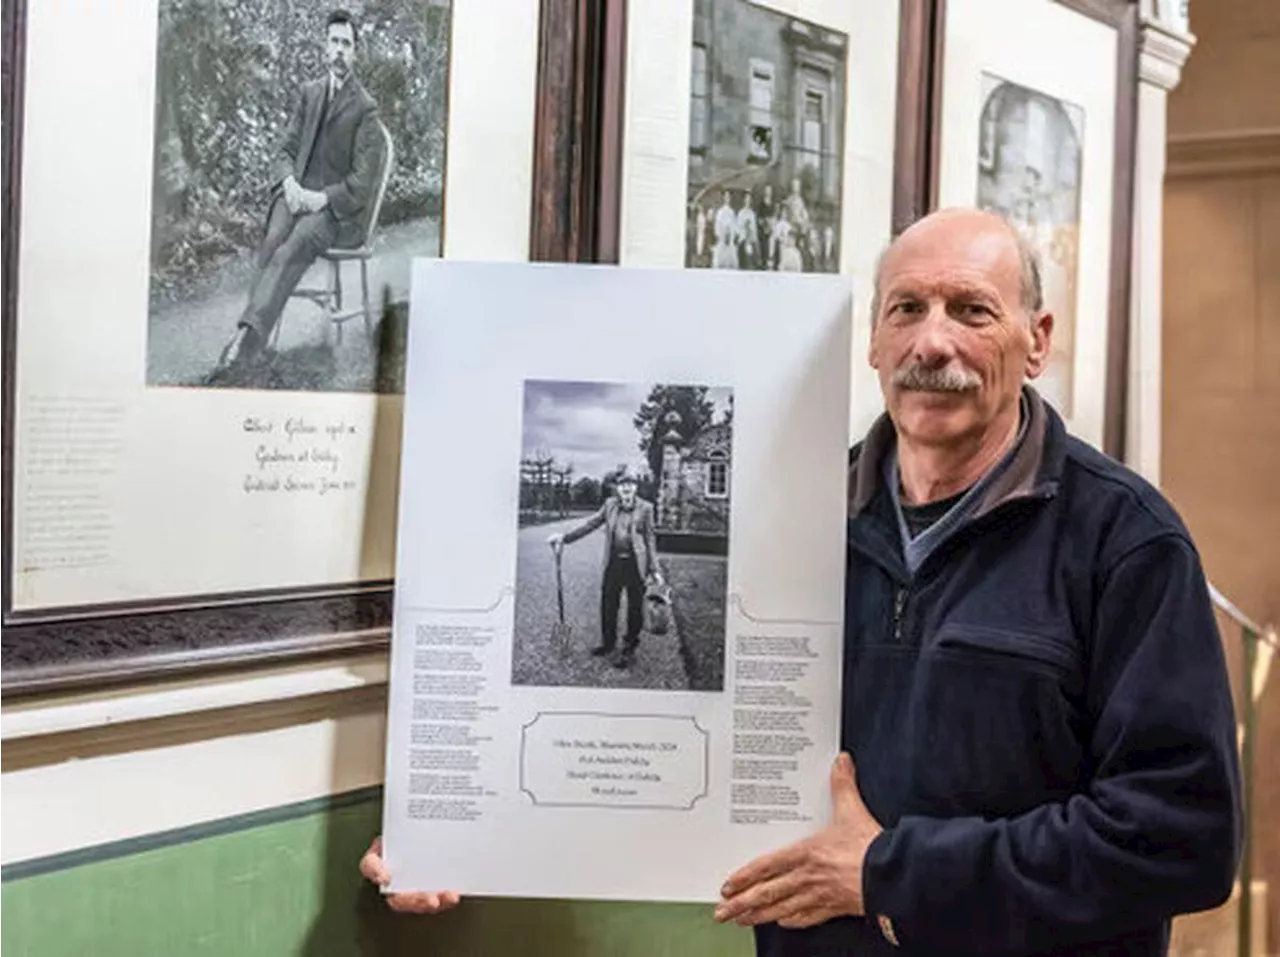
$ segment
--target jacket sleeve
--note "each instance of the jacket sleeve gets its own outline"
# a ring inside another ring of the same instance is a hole
[[[385,145],[381,132],[379,116],[376,109],[369,109],[362,116],[356,129],[351,168],[342,179],[323,188],[334,215],[340,219],[351,217],[363,209],[371,202],[382,167]]]
[[[904,949],[996,957],[1037,952],[1112,937],[1186,913],[1216,907],[1230,895],[1243,834],[1234,712],[1222,648],[1199,559],[1188,539],[1170,533],[1127,552],[1100,582],[1088,662],[1087,708],[1088,784],[1064,802],[1038,806],[1017,817],[1000,819],[904,817],[877,837],[864,858],[863,887],[868,917],[887,916]]]
[[[307,105],[307,91],[304,87],[298,96],[283,138],[277,151],[273,168],[273,179],[271,185],[273,189],[278,186],[289,176],[295,173],[297,157],[300,146]]]
[[[651,505],[646,511],[647,517],[645,528],[645,539],[649,557],[651,572],[661,575],[662,571],[656,539],[656,510]]]
[[[590,517],[576,527],[565,533],[563,540],[566,545],[578,540],[589,534],[604,523],[606,514],[607,504],[599,509]]]

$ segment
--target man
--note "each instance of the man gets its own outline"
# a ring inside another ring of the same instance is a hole
[[[658,568],[654,510],[653,505],[637,496],[638,478],[634,470],[624,467],[616,477],[616,491],[596,513],[568,533],[551,535],[547,541],[558,556],[565,544],[571,544],[603,526],[605,533],[603,544],[601,611],[602,643],[591,652],[596,656],[612,655],[616,645],[621,597],[625,590],[627,598],[626,629],[622,654],[613,662],[617,668],[626,669],[633,663],[642,625],[645,583],[651,579],[660,584],[663,579]]]
[[[716,919],[754,926],[761,957],[810,954],[1153,955],[1166,953],[1172,916],[1218,905],[1229,896],[1242,836],[1233,710],[1221,647],[1197,553],[1179,517],[1157,491],[1128,470],[1066,434],[1060,417],[1022,382],[1040,375],[1049,355],[1053,317],[1044,311],[1035,257],[1007,222],[990,213],[954,209],[934,214],[907,230],[885,254],[878,277],[869,361],[879,375],[887,411],[851,453],[842,740],[846,752],[832,770],[834,823],[808,840],[753,861],[727,879]]]
[[[724,188],[721,193],[721,204],[717,209],[713,224],[715,241],[712,252],[712,268],[735,269],[739,268],[738,245],[739,239],[737,214],[732,206],[729,190]]]
[[[851,452],[841,757],[831,771],[833,823],[812,837],[747,864],[727,879],[716,919],[754,926],[760,956],[897,954],[1000,957],[1164,954],[1173,915],[1217,906],[1229,896],[1240,845],[1242,823],[1233,713],[1223,657],[1197,552],[1175,511],[1142,479],[1066,434],[1061,419],[1023,382],[1040,375],[1049,353],[1053,317],[1043,310],[1036,259],[1009,224],[992,213],[953,209],[930,215],[903,233],[888,250],[878,271],[870,355],[888,411]]]
[[[343,10],[334,10],[326,19],[328,76],[303,86],[273,170],[271,198],[265,235],[256,256],[256,268],[247,303],[234,336],[218,362],[221,369],[244,368],[260,355],[294,288],[319,255],[332,246],[358,246],[362,241],[386,154],[377,105],[352,73],[359,33],[352,15]]]

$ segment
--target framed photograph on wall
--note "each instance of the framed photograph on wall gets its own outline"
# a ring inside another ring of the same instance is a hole
[[[525,0],[354,0],[302,5],[275,0],[151,0],[123,6],[78,0],[18,1],[4,6],[4,693],[13,694],[385,644],[389,623],[410,262],[417,256],[523,261],[530,255],[534,134],[539,56],[539,7]]]
[[[623,266],[849,274],[855,286],[854,349],[863,349],[869,329],[870,288],[877,257],[890,238],[895,194],[894,161],[898,131],[899,3],[874,0],[649,0],[628,3],[618,184],[617,261]],[[879,408],[873,375],[855,375],[855,408]]]
[[[1121,454],[1125,399],[1136,97],[1136,4],[1125,0],[938,0],[938,72],[935,76],[933,182],[937,207],[974,205],[1001,212],[1017,225],[1040,256],[1045,305],[1055,316],[1051,353],[1047,371],[1033,383],[1078,436],[1113,455]]]

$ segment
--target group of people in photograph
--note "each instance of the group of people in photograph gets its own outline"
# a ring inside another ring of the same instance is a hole
[[[687,266],[700,268],[810,272],[835,272],[838,268],[838,235],[835,221],[811,209],[803,194],[801,180],[793,177],[788,194],[776,200],[773,184],[767,183],[754,187],[703,188],[694,194],[688,209]]]

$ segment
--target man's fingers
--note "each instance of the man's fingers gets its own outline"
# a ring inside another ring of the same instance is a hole
[[[851,757],[846,753],[841,753],[833,764],[830,776],[830,782],[834,823],[844,823],[872,817],[862,798],[856,782],[856,770]]]
[[[460,902],[460,895],[451,891],[443,892],[403,892],[387,895],[388,906],[395,912],[410,914],[437,914],[457,906]]]
[[[382,887],[390,881],[390,874],[382,858],[382,839],[379,835],[373,840],[360,861],[359,868],[360,872],[365,878]]]
[[[722,922],[735,921],[742,924],[762,922],[755,919],[757,914],[778,912],[789,913],[793,908],[787,904],[805,891],[805,879],[801,873],[793,871],[750,887],[741,893],[722,902],[716,909],[715,920]]]
[[[380,857],[370,852],[365,854],[360,861],[360,873],[368,880],[380,886],[386,885],[390,879],[390,875]]]
[[[388,895],[387,902],[391,909],[399,913],[434,914],[441,910],[439,894],[424,892],[407,892]]]
[[[858,792],[851,759],[847,753],[841,752],[833,763],[830,773],[830,784],[833,807],[833,816],[836,823],[849,820],[861,802]]]
[[[802,841],[758,858],[731,874],[721,889],[722,897],[732,898],[751,886],[793,869],[803,861],[807,853],[808,841]]]
[[[752,926],[795,919],[798,915],[811,911],[820,906],[819,896],[816,890],[809,888],[804,888],[768,906],[750,911],[742,915],[736,922],[742,926]]]

